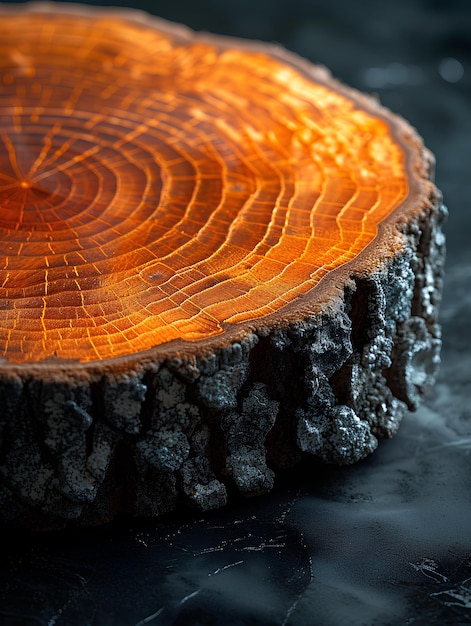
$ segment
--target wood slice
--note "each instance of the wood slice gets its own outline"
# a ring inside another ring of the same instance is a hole
[[[334,81],[326,69],[314,66],[278,47],[195,33],[138,12],[85,8],[75,5],[37,4],[20,7],[2,5],[0,12],[0,404],[0,508],[3,518],[38,528],[104,522],[120,512],[156,517],[184,502],[205,510],[223,506],[231,491],[253,496],[272,488],[275,469],[291,466],[308,453],[327,463],[350,464],[373,452],[380,438],[393,436],[406,409],[414,409],[436,373],[441,342],[437,318],[443,271],[444,239],[440,229],[444,214],[439,193],[431,181],[433,159],[411,127],[372,99]]]

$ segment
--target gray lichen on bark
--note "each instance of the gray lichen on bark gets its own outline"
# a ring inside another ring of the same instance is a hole
[[[321,311],[258,333],[254,330],[244,338],[202,356],[180,357],[147,363],[131,372],[106,373],[99,378],[73,381],[51,378],[42,380],[16,374],[0,378],[0,507],[3,518],[36,527],[58,527],[70,521],[89,524],[107,521],[120,511],[146,516],[156,516],[184,503],[205,510],[223,506],[232,491],[252,496],[272,489],[276,468],[292,466],[307,453],[326,463],[350,464],[373,452],[380,439],[394,435],[407,408],[416,408],[426,388],[433,382],[439,362],[440,332],[437,316],[442,284],[445,242],[441,230],[445,210],[438,203],[423,210],[417,219],[403,228],[403,245],[395,255],[384,259],[373,272],[350,276],[332,302]]]

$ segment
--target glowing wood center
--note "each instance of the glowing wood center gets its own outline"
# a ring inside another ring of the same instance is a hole
[[[191,341],[221,335],[229,325],[258,321],[312,290],[328,272],[354,259],[376,237],[378,225],[408,197],[408,183],[404,154],[385,120],[357,104],[345,94],[256,49],[232,50],[204,38],[189,40],[119,18],[28,14],[1,16],[0,39],[0,354],[15,363],[40,361],[52,356],[86,362],[133,354],[176,339]]]

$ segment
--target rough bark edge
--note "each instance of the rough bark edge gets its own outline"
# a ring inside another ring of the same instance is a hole
[[[383,259],[374,273],[354,274],[323,311],[258,335],[254,333],[206,356],[147,363],[142,369],[130,372],[107,372],[98,380],[78,380],[73,384],[62,379],[12,376],[0,377],[0,517],[32,528],[52,528],[72,524],[95,524],[111,520],[119,511],[139,516],[156,516],[172,510],[182,503],[207,511],[224,505],[232,491],[251,496],[271,490],[275,469],[292,466],[308,453],[327,463],[352,464],[374,451],[379,439],[394,435],[407,408],[415,409],[437,373],[441,345],[438,312],[442,286],[445,246],[441,227],[446,211],[439,201],[427,205],[401,226],[403,243],[394,256]]]

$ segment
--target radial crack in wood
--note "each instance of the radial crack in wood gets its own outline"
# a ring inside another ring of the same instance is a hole
[[[433,159],[411,126],[368,97],[337,83],[327,72],[275,46],[199,34],[138,12],[41,3],[0,8],[0,406],[0,508],[2,517],[34,528],[105,522],[121,511],[141,516],[157,516],[185,502],[204,511],[224,505],[230,492],[254,495],[272,488],[276,469],[292,466],[307,454],[328,463],[352,464],[372,452],[381,438],[393,436],[407,408],[414,409],[437,373],[441,335],[437,319],[444,263],[443,205],[432,180]]]

